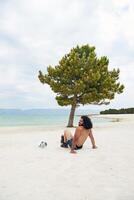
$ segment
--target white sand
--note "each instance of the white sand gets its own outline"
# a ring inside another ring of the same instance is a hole
[[[68,149],[64,149],[60,148],[60,136],[63,130],[45,131],[40,127],[16,127],[0,128],[0,200],[106,200],[134,200],[134,115],[119,115],[117,116],[124,119],[120,122],[114,122],[104,127],[98,127],[93,130],[98,149],[92,150],[90,140],[86,141],[82,150],[79,150],[77,154],[70,154]],[[47,148],[41,149],[38,146],[42,140],[46,141],[48,144]],[[116,116],[112,115],[112,118],[118,117]]]

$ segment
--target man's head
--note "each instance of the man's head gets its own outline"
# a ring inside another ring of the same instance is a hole
[[[79,121],[79,126],[82,126],[86,129],[91,129],[93,126],[90,118],[86,116],[81,116],[80,120]]]
[[[79,126],[83,126],[83,119],[81,117],[78,123]]]

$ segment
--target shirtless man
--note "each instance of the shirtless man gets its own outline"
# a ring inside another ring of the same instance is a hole
[[[92,123],[90,119],[86,116],[83,116],[80,118],[79,125],[76,129],[75,131],[74,138],[71,134],[71,132],[67,131],[64,132],[64,144],[70,145],[71,149],[70,153],[76,153],[76,151],[74,151],[80,149],[84,146],[83,145],[88,137],[90,138],[92,144],[92,148],[95,149],[98,147],[95,145],[95,141],[92,133]],[[62,145],[60,146],[64,147],[68,147],[66,146]]]

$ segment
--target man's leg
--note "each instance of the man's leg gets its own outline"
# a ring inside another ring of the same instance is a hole
[[[73,138],[73,136],[70,130],[68,130],[68,129],[64,131],[64,142],[66,142],[71,139]]]
[[[61,136],[61,144],[62,142],[61,147],[69,148],[67,147],[70,146],[71,148],[72,144],[72,138],[73,138],[72,134],[69,130],[65,130],[64,133],[65,134]]]

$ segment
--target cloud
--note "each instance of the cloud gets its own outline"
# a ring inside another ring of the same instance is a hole
[[[56,107],[57,105],[55,98],[55,95],[47,85],[42,85],[37,78],[39,69],[45,72],[48,65],[56,65],[63,55],[67,53],[70,49],[78,44],[88,44],[95,45],[98,56],[107,55],[110,61],[110,68],[119,67],[121,71],[120,80],[127,86],[123,95],[118,95],[114,101],[113,105],[120,106],[125,104],[121,99],[128,97],[127,99],[126,106],[132,105],[134,98],[132,95],[133,79],[132,70],[133,66],[134,32],[133,26],[134,20],[134,3],[130,0],[114,0],[110,1],[102,0],[101,2],[97,0],[93,1],[83,0],[72,0],[69,4],[67,0],[48,1],[38,0],[21,1],[15,0],[7,0],[3,1],[0,1],[0,79],[0,89],[1,103],[0,107],[21,107],[25,108],[32,107]]]

